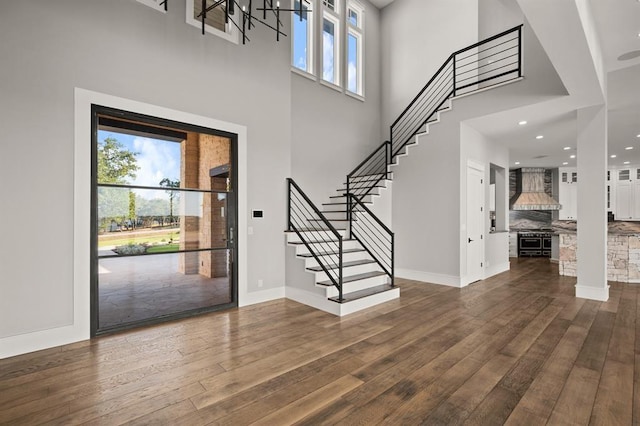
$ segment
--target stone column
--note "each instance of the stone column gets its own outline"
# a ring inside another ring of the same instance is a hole
[[[580,109],[577,116],[577,145],[578,159],[577,163],[578,179],[577,204],[578,219],[577,232],[577,273],[576,296],[583,298],[604,301],[608,300],[609,294],[609,287],[607,283],[607,236],[608,230],[606,204],[607,142],[607,115],[606,104],[597,106]]]

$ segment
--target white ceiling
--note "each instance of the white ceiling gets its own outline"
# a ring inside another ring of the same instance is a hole
[[[370,2],[378,8],[381,9],[394,1],[395,0],[369,0]]]
[[[640,135],[640,57],[622,62],[617,59],[620,55],[640,49],[640,0],[590,0],[594,17],[596,30],[602,50],[605,69],[608,73],[608,127],[609,155],[613,154],[617,157],[608,161],[610,166],[623,165],[624,161],[640,164],[640,138],[635,136]],[[569,167],[576,166],[576,160],[569,157],[576,154],[576,112],[558,112],[534,105],[527,108],[509,111],[484,118],[472,124],[483,134],[509,147],[511,168],[526,166],[556,167],[563,166]],[[522,120],[526,120],[528,124],[521,126],[517,124]],[[543,135],[544,139],[535,139],[539,135]],[[632,150],[624,149],[631,146]]]

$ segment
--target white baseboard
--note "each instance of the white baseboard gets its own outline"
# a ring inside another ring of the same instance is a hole
[[[271,289],[254,292],[247,292],[244,296],[239,302],[239,307],[241,307],[274,300],[286,297],[285,296],[285,290],[284,286]]]
[[[0,339],[0,359],[37,351],[89,339],[89,330],[81,330],[77,325],[71,325],[51,329],[33,332],[7,337]]]
[[[462,281],[460,277],[442,274],[432,273],[422,271],[418,271],[400,268],[395,268],[395,277],[401,278],[443,285],[461,288],[462,286]]]
[[[294,287],[288,287],[286,289],[286,298],[329,313],[335,315],[340,315],[340,304],[330,301],[325,297],[319,294],[307,291]]]
[[[485,268],[485,279],[489,278],[496,275],[510,270],[510,262],[506,262],[502,263],[490,266],[490,267]]]
[[[596,287],[580,285],[575,285],[576,293],[576,297],[593,300],[600,301],[607,301],[609,298],[609,284],[604,287]]]

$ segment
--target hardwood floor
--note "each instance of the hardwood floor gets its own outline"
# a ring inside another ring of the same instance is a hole
[[[603,303],[574,298],[575,278],[559,277],[556,267],[544,259],[528,259],[512,262],[512,270],[463,289],[399,280],[401,299],[341,319],[285,299],[104,337],[0,361],[0,424],[154,424],[195,425],[362,424],[493,425],[582,424],[621,425],[640,424],[640,333],[638,285],[611,282],[610,301]]]

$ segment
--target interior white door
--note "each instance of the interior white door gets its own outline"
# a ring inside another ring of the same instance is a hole
[[[485,218],[484,205],[485,193],[484,186],[484,171],[468,165],[467,170],[467,279],[468,284],[474,282],[483,278],[484,264],[484,216]]]

